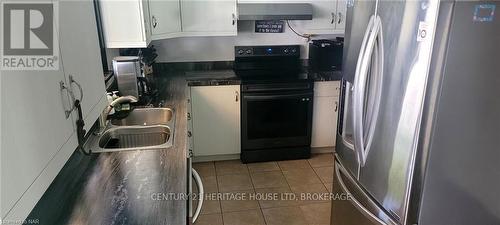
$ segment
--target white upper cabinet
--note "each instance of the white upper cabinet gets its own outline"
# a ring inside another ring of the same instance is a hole
[[[148,46],[151,34],[149,16],[149,9],[147,5],[147,1],[135,0],[100,0],[99,2],[105,41],[108,48],[144,48]]]
[[[70,106],[70,101],[67,92],[60,89],[60,82],[65,80],[63,71],[2,71],[1,78],[1,99],[2,105],[1,120],[2,131],[1,142],[1,179],[9,182],[2,182],[0,190],[1,200],[1,217],[5,218],[12,208],[38,176],[71,135],[74,129],[71,118],[66,118],[65,112]]]
[[[76,83],[69,85],[69,74],[81,85],[84,95],[82,106],[87,131],[95,121],[106,104],[104,83],[93,4],[93,0],[70,1],[58,1],[59,19],[58,35],[54,37],[58,39],[60,53],[59,70],[55,71],[2,71],[0,84],[2,107],[1,118],[2,130],[7,131],[2,133],[0,142],[2,151],[0,160],[1,168],[1,178],[9,182],[2,182],[0,186],[0,217],[7,220],[18,221],[25,219],[62,168],[76,148],[75,119],[76,111],[72,113],[73,117],[67,116],[65,112],[71,108],[73,100],[68,90],[72,90],[76,98],[80,98],[79,89]],[[61,90],[61,82],[66,88]]]
[[[312,5],[313,9],[313,20],[300,20],[290,21],[290,24],[298,31],[310,34],[344,34],[345,25],[346,5],[346,0],[238,0],[239,3],[308,3]]]
[[[336,29],[336,14],[337,2],[333,0],[326,1],[322,0],[313,0],[309,2],[313,8],[313,20],[293,21],[293,25],[303,32],[316,34],[317,33],[335,33]]]
[[[337,13],[335,18],[336,20],[336,25],[335,29],[339,31],[343,31],[341,32],[344,33],[346,21],[347,5],[347,0],[338,0],[337,3],[337,10],[336,8]]]
[[[313,8],[313,20],[307,21],[294,21],[293,24],[299,29],[303,32],[313,34],[344,34],[345,26],[346,4],[346,0],[310,0],[309,3],[311,3]]]
[[[180,4],[179,0],[149,0],[150,24],[151,24],[152,38],[153,40],[174,37],[179,35],[181,31],[181,17]]]
[[[237,8],[236,0],[99,0],[104,36],[107,48],[144,48],[148,46],[151,40],[189,36],[233,36],[237,34]]]
[[[60,18],[65,18],[60,20],[59,24],[60,28],[60,50],[63,61],[63,69],[67,78],[67,82],[77,99],[81,99],[79,87],[78,84],[82,88],[83,96],[81,103],[85,124],[85,129],[89,130],[104,108],[107,101],[104,80],[102,64],[100,54],[99,42],[96,23],[94,13],[93,4],[86,1],[62,1],[60,5]],[[77,116],[76,110],[73,115],[76,120]],[[75,81],[71,84],[70,77]]]
[[[229,36],[237,34],[237,4],[236,0],[181,0],[182,30],[187,36]]]

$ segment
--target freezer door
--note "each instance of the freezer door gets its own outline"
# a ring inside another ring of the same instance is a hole
[[[384,212],[382,208],[375,203],[362,189],[354,178],[349,174],[344,166],[339,161],[335,161],[335,166],[333,191],[332,191],[334,198],[332,202],[332,214],[331,225],[396,225],[396,223]]]
[[[399,223],[403,224],[406,218],[408,201],[414,164],[414,158],[418,137],[432,46],[433,30],[436,20],[439,1],[408,1],[378,0],[377,15],[380,19],[383,49],[383,72],[377,76],[381,79],[381,90],[380,106],[377,117],[370,117],[375,120],[372,127],[366,126],[361,129],[372,129],[374,135],[371,141],[369,151],[364,153],[359,173],[359,182],[378,204],[384,207],[387,212]],[[378,86],[367,84],[365,101],[368,102],[376,91],[370,90]],[[377,61],[372,59],[372,70]],[[369,108],[371,104],[365,104],[365,110]],[[368,119],[371,113],[366,113]],[[376,54],[376,49],[371,53]]]
[[[353,134],[353,124],[352,117],[353,113],[352,102],[353,89],[352,88],[358,63],[362,50],[363,41],[366,41],[368,33],[370,19],[372,19],[375,12],[376,1],[355,1],[351,0],[347,2],[347,18],[345,37],[345,41],[343,57],[343,80],[341,108],[339,115],[339,128],[338,130],[336,151],[343,162],[351,173],[357,177],[359,171],[359,167],[354,149]]]

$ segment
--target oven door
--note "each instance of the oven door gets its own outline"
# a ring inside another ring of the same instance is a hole
[[[300,90],[298,91],[277,91],[242,93],[242,113],[241,117],[242,121],[242,150],[263,149],[296,146],[309,146],[311,141],[312,112],[313,102],[313,90]]]

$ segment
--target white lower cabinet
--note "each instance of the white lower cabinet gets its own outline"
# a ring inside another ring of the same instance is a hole
[[[311,147],[331,147],[335,145],[337,126],[337,121],[339,106],[339,93],[340,87],[339,81],[327,81],[325,82],[315,82],[315,94],[313,106],[313,119],[312,132]]]
[[[193,126],[193,136],[194,144],[193,146],[194,156],[206,156],[229,155],[239,154],[241,150],[240,121],[240,85],[226,85],[224,86],[199,86],[191,87],[191,103],[192,110],[191,114]]]

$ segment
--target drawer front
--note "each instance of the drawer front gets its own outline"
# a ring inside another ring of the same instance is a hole
[[[332,97],[339,96],[340,92],[340,81],[323,81],[321,82],[315,82],[314,85],[314,96],[321,97]]]

